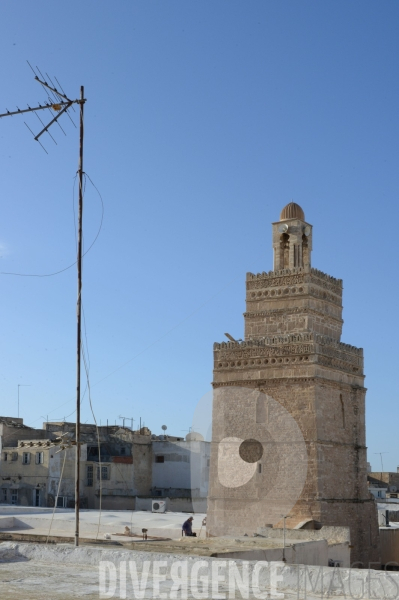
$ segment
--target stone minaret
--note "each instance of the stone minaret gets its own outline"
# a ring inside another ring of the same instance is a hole
[[[341,342],[342,322],[342,281],[311,267],[312,226],[306,222],[303,210],[296,203],[290,203],[282,211],[279,222],[273,223],[274,271],[246,275],[245,341],[214,343],[214,389],[213,424],[207,530],[212,535],[251,534],[264,525],[264,507],[274,495],[270,493],[277,470],[278,456],[262,450],[247,462],[254,462],[259,455],[257,468],[247,474],[242,489],[228,487],[225,474],[219,473],[221,442],[226,439],[245,440],[245,444],[265,446],[260,427],[267,429],[267,419],[259,420],[258,393],[281,406],[296,423],[303,437],[307,455],[307,472],[301,494],[288,514],[287,527],[292,528],[303,522],[316,527],[322,525],[350,527],[352,552],[351,561],[379,562],[379,543],[376,510],[367,488],[365,432],[365,393],[363,367],[363,350]],[[252,389],[254,400],[240,399],[239,388]],[[246,458],[245,449],[242,445],[237,470]],[[289,493],[289,480],[286,490],[280,490],[279,494]],[[246,513],[245,502],[252,507]],[[230,400],[226,388],[232,389]]]
[[[304,213],[300,206],[292,202],[285,207],[281,214],[279,222],[273,224],[274,271],[303,267],[310,267],[311,262],[310,258],[312,246],[312,226],[306,223]]]

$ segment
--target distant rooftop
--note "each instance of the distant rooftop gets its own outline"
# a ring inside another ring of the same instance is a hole
[[[14,417],[0,416],[0,424],[7,425],[5,426],[12,427],[25,428],[29,429],[29,427],[23,424],[23,419],[21,418]]]

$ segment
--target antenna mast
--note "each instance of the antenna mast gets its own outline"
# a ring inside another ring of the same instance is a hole
[[[79,519],[80,497],[80,414],[81,378],[81,300],[82,278],[82,233],[83,211],[83,164],[84,112],[84,86],[80,87],[80,124],[79,147],[79,167],[78,171],[79,183],[78,231],[77,273],[78,278],[77,301],[77,379],[76,408],[76,451],[75,474],[75,546],[79,546]]]
[[[129,417],[119,416],[120,417],[118,418],[123,420],[123,428],[125,428],[125,420],[130,420],[131,422],[131,429],[133,432],[133,427],[134,419]]]
[[[77,376],[76,399],[76,440],[75,483],[75,546],[79,546],[79,516],[80,494],[80,405],[81,387],[80,383],[81,373],[81,300],[82,278],[82,236],[83,214],[83,160],[84,116],[84,105],[86,101],[84,97],[84,86],[80,87],[80,98],[72,100],[65,94],[61,87],[62,93],[52,84],[50,77],[46,74],[51,86],[47,83],[38,68],[41,79],[37,76],[34,70],[28,62],[35,75],[35,79],[46,91],[49,101],[34,107],[21,110],[17,107],[17,111],[0,114],[0,118],[19,114],[44,110],[52,110],[59,113],[46,125],[41,121],[44,126],[42,130],[35,136],[27,124],[25,124],[45,151],[39,139],[44,133],[48,133],[55,143],[54,139],[49,132],[50,127],[56,122],[65,134],[58,122],[62,114],[66,113],[73,123],[68,111],[74,104],[78,104],[80,108],[79,164],[78,168],[79,188],[78,227],[77,270],[77,349]]]

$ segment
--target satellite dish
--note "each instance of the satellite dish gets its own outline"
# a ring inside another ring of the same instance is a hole
[[[166,431],[167,430],[167,426],[166,425],[162,425],[162,427],[161,427],[163,431]]]
[[[287,232],[288,230],[288,226],[285,222],[284,224],[281,224],[278,228],[279,233],[283,234]]]
[[[305,237],[306,236],[308,237],[309,236],[311,232],[311,228],[310,226],[306,226],[304,230]]]

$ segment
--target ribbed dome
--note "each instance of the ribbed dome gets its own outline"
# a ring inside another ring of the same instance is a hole
[[[281,212],[280,217],[280,221],[291,219],[299,219],[305,222],[305,217],[303,209],[297,204],[293,202],[291,202],[285,206]]]

